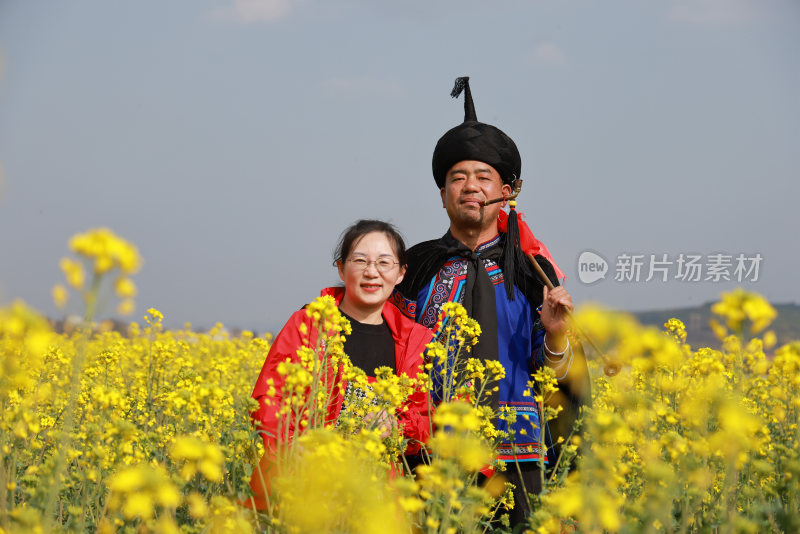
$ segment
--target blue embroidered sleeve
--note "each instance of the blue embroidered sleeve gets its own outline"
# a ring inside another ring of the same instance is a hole
[[[531,372],[533,372],[541,366],[545,364],[544,357],[544,337],[546,332],[539,318],[537,317],[534,322],[532,334],[531,347],[531,352],[532,356],[531,361]]]

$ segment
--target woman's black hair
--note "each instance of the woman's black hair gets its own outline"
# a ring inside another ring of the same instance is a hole
[[[334,264],[341,261],[342,262],[348,257],[354,245],[364,236],[373,232],[381,232],[385,234],[392,244],[399,263],[402,266],[407,265],[407,254],[405,244],[401,235],[392,224],[378,220],[362,220],[358,221],[346,229],[342,234],[334,252]]]

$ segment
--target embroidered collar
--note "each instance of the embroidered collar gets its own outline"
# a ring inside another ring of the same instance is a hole
[[[485,242],[478,245],[475,250],[476,253],[479,253],[487,249],[499,244],[502,235],[498,234],[495,237]]]

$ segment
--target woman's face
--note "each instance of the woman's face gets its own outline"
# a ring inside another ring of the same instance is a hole
[[[352,306],[364,312],[373,311],[381,307],[390,296],[396,284],[402,281],[406,269],[397,264],[398,260],[391,241],[384,232],[372,232],[365,235],[352,246],[347,258],[338,264],[340,277],[345,285],[345,297]],[[388,267],[382,271],[378,266],[382,264]]]

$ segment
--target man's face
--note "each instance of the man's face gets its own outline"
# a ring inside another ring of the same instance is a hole
[[[484,201],[512,194],[512,188],[503,182],[498,172],[488,164],[473,160],[466,160],[458,163],[449,169],[445,178],[445,185],[441,190],[441,196],[443,205],[446,209],[452,225],[460,229],[485,229],[496,222],[498,213],[504,203],[497,203],[487,206],[483,206]]]

